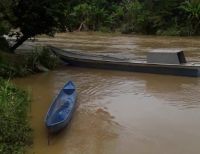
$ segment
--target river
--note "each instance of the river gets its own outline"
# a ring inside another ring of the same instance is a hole
[[[21,87],[29,90],[32,96],[31,113],[31,124],[33,128],[34,144],[27,152],[31,154],[99,154],[196,154],[200,153],[200,91],[200,78],[182,77],[166,75],[159,75],[143,73],[126,72],[81,68],[68,66],[64,66],[56,70],[45,73],[37,74],[22,78],[15,79],[14,83]],[[200,61],[200,37],[190,37],[186,38],[174,37],[140,36],[113,34],[88,33],[65,33],[57,34],[55,38],[38,37],[36,43],[28,42],[24,45],[52,44],[58,47],[76,50],[82,50],[97,54],[103,54],[135,61],[144,60],[147,52],[153,50],[184,50],[186,57],[189,62],[196,62]],[[48,145],[47,132],[44,125],[44,121],[45,115],[52,100],[59,91],[59,89],[69,80],[73,80],[76,84],[78,92],[77,107],[72,120],[68,127],[58,134],[50,137],[50,145]]]

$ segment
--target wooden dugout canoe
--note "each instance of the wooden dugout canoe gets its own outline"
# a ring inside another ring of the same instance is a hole
[[[97,68],[104,69],[116,70],[125,71],[139,72],[146,73],[153,73],[158,74],[173,75],[182,76],[195,77],[199,77],[200,75],[200,65],[196,64],[189,63],[181,64],[160,64],[156,63],[136,62],[129,62],[125,60],[107,56],[99,55],[94,55],[88,54],[81,52],[74,52],[67,50],[63,50],[55,47],[49,46],[50,49],[61,59],[70,65],[81,67]]]

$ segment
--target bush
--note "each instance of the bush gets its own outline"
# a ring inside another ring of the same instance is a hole
[[[0,79],[0,132],[0,153],[5,154],[9,154],[14,153],[21,154],[25,153],[25,147],[31,144],[32,142],[31,131],[32,133],[30,126],[28,122],[28,117],[27,113],[29,108],[29,104],[30,100],[28,95],[25,91],[21,90],[18,89],[7,81]]]
[[[24,76],[30,73],[25,64],[25,59],[24,57],[19,55],[15,55],[3,52],[0,51],[0,76],[4,78],[11,78],[15,76]]]
[[[4,37],[0,37],[0,49],[4,51],[9,51],[9,45],[5,38]]]
[[[181,35],[181,32],[179,28],[174,26],[173,26],[171,27],[170,27],[165,30],[159,30],[155,33],[158,35],[162,35],[167,36],[165,35],[170,36],[177,36]]]
[[[10,54],[2,52],[0,52],[0,76],[4,78],[11,78],[17,76],[21,77],[33,73],[47,70],[48,69],[54,69],[58,64],[58,59],[48,48],[44,47],[38,47],[34,49],[31,54],[23,55]]]
[[[112,31],[107,27],[100,27],[99,31],[108,33]]]
[[[188,35],[199,35],[200,33],[200,2],[199,0],[195,0],[191,1],[187,0],[188,1],[183,2],[179,8],[183,10],[187,17],[186,24],[185,26],[189,29],[189,31]]]
[[[28,69],[29,67],[32,71],[33,70],[37,71],[39,65],[41,65],[49,69],[54,69],[58,64],[58,58],[46,47],[36,47],[30,55],[28,56],[26,62],[27,60]]]
[[[128,34],[133,32],[134,30],[132,29],[134,29],[131,25],[127,24],[123,24],[125,25],[122,25],[121,30],[122,34]]]

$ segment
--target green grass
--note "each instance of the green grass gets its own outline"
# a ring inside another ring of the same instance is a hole
[[[17,88],[8,81],[1,78],[1,77],[6,78],[10,78],[18,76],[24,76],[32,73],[36,73],[38,70],[38,65],[41,65],[49,69],[54,69],[58,63],[58,59],[50,52],[48,48],[39,47],[35,49],[27,55],[10,54],[5,52],[0,51],[0,150],[0,154],[24,154],[28,146],[32,144],[32,131],[29,124],[28,120],[28,115],[29,105],[30,101],[28,93],[24,91]]]
[[[28,120],[28,115],[29,105],[30,101],[28,93],[24,91],[17,88],[13,85],[7,81],[0,79],[0,153],[3,154],[24,154],[25,152],[26,147],[29,146],[32,142],[31,131],[32,133]]]
[[[4,78],[12,78],[16,76],[26,76],[24,75],[30,74],[31,70],[27,68],[26,63],[26,58],[24,56],[20,55],[12,54],[0,51],[0,76]]]

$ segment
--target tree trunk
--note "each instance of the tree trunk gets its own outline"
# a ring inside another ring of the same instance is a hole
[[[29,37],[25,35],[21,37],[20,37],[15,44],[11,47],[10,48],[11,53],[14,53],[16,49],[17,48],[25,42]]]
[[[79,27],[77,31],[79,31],[80,32],[83,26],[84,22],[82,22]]]
[[[83,21],[80,25],[77,31],[79,32],[83,30],[84,31],[88,31],[88,28],[86,24],[85,25],[85,21]]]

